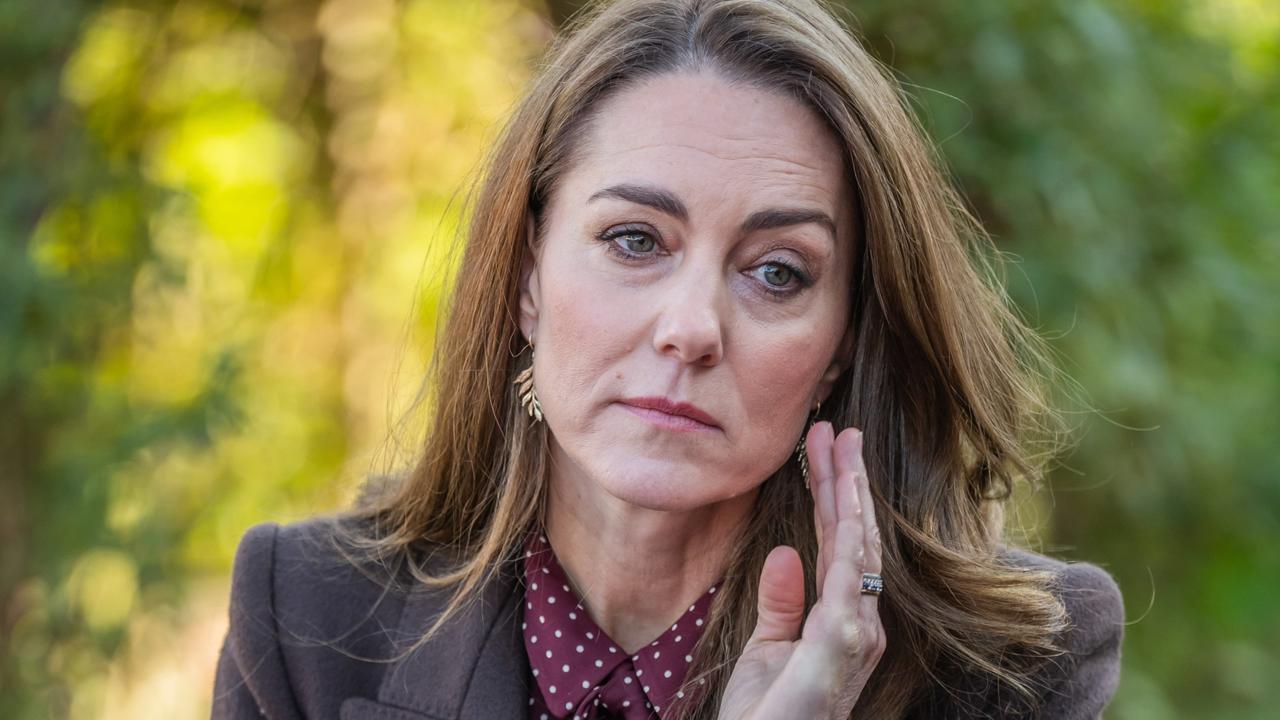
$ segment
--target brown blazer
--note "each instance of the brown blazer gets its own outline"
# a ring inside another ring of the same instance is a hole
[[[346,720],[489,720],[527,716],[529,668],[520,630],[522,587],[509,569],[482,590],[480,600],[417,652],[398,662],[376,662],[419,638],[443,607],[448,592],[416,584],[408,592],[388,591],[337,556],[326,543],[331,525],[323,517],[283,526],[268,522],[248,529],[235,556],[230,603],[230,626],[219,657],[212,712],[213,718],[338,718]],[[1005,551],[1018,565],[1059,571],[1061,596],[1076,627],[1063,638],[1069,654],[1049,664],[1040,679],[1046,699],[1040,718],[1097,718],[1117,688],[1124,610],[1119,589],[1108,573],[1091,564],[1062,562],[1018,549]],[[930,718],[1022,717],[1021,710],[1006,707],[997,692],[978,689],[970,706],[948,705],[923,713]]]

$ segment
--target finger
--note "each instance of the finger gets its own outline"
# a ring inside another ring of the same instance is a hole
[[[817,422],[809,431],[806,440],[811,476],[811,491],[814,497],[815,512],[821,521],[819,528],[819,556],[817,564],[817,586],[819,593],[825,582],[825,575],[830,567],[836,522],[834,487],[834,469],[833,454],[834,433],[830,421]]]
[[[880,574],[882,570],[882,551],[878,521],[863,450],[860,445],[855,459],[857,470],[857,488],[861,505],[864,509],[863,516],[865,559],[864,572]],[[859,618],[860,626],[868,629],[868,642],[880,643],[880,651],[883,652],[883,628],[879,614],[879,596],[873,593],[863,593],[859,587]]]
[[[853,426],[842,431],[835,439],[832,450],[836,476],[855,473],[857,469],[856,457],[861,440],[861,431]],[[843,507],[852,508],[856,516],[861,512],[861,504],[856,503],[846,503]],[[856,486],[853,490],[856,499]]]
[[[816,492],[814,496],[813,515],[815,532],[817,543],[817,557],[815,563],[816,583],[816,587],[820,591],[825,578],[826,565],[824,558],[824,548],[826,544],[824,537],[823,523],[821,517],[818,505]]]
[[[857,460],[860,450],[862,434],[857,428],[850,427],[841,432],[833,444],[832,455],[835,465],[835,473],[837,478],[842,475],[852,475],[858,472],[858,465]],[[842,503],[837,496],[837,512],[851,511],[860,523],[862,510],[860,499],[856,493],[856,485],[851,485],[849,489],[852,496]]]
[[[864,546],[866,550],[866,563],[863,572],[881,573],[882,547],[874,499],[870,489],[870,480],[865,461],[862,446],[860,442],[855,458],[855,467],[858,477],[857,487],[859,495],[860,504],[863,509],[864,533]]]
[[[842,431],[835,439],[832,454],[835,465],[833,474],[838,475],[842,473],[857,471],[857,456],[860,445],[861,432],[856,427],[849,427]]]
[[[859,601],[862,560],[859,556],[864,532],[857,507],[858,497],[852,472],[837,474],[835,482],[839,514],[832,563],[819,599],[803,628],[803,639],[797,649],[812,667],[832,668],[836,673],[845,673],[862,663],[866,650],[872,646],[874,629],[866,628]]]
[[[813,503],[813,519],[818,551],[815,566],[817,588],[820,588],[825,574],[825,564],[823,560],[824,536],[824,527],[820,499],[820,486],[822,479],[818,469],[812,459],[815,444],[820,442],[816,434],[817,425],[816,423],[807,430],[804,438],[806,455],[804,460],[808,463],[809,471],[808,485]]]
[[[789,546],[778,546],[773,549],[766,558],[761,574],[758,593],[758,616],[757,623],[749,642],[778,641],[793,641],[798,636],[804,614],[804,575],[799,553]]]
[[[831,564],[828,568],[827,581],[823,593],[833,593],[830,600],[834,607],[847,609],[852,613],[856,613],[861,581],[861,574],[865,561],[863,544],[865,535],[859,496],[856,487],[855,473],[850,469],[838,473],[833,484],[836,497],[837,518]],[[843,433],[837,439],[837,458],[844,452],[848,452],[847,445],[860,442],[857,436]]]

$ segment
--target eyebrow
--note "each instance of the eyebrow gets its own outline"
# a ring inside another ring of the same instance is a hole
[[[662,188],[632,184],[620,184],[605,188],[591,195],[588,202],[603,198],[615,198],[650,207],[685,222],[689,215],[687,209],[680,199],[672,193]],[[834,241],[837,235],[835,223],[828,214],[819,210],[800,208],[770,208],[754,212],[744,220],[739,231],[746,234],[761,230],[811,223],[815,223],[827,229]]]

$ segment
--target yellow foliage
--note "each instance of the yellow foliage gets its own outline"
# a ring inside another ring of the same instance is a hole
[[[131,557],[120,550],[104,548],[98,548],[83,554],[76,562],[67,582],[68,595],[88,626],[95,630],[108,630],[119,626],[127,619],[134,605],[138,590],[137,568]]]

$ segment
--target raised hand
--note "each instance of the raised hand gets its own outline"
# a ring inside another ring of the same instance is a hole
[[[807,618],[803,616],[804,590],[803,568],[797,550],[786,545],[773,548],[762,569],[758,601],[758,623],[728,681],[718,716],[721,720],[781,720],[795,718],[846,720],[883,653],[886,643],[876,595],[861,592],[862,572],[881,573],[881,544],[862,454],[862,432],[850,427],[835,437],[831,423],[823,421],[810,428],[806,438],[819,551],[816,576],[819,595]]]

